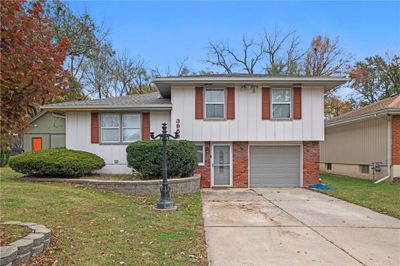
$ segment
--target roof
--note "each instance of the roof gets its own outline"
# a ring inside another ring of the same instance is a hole
[[[325,91],[328,91],[341,85],[350,80],[344,77],[318,77],[296,76],[278,76],[262,74],[254,74],[252,75],[248,74],[235,73],[231,74],[222,74],[200,75],[178,76],[160,77],[154,78],[154,82],[159,90],[161,95],[164,97],[170,97],[171,85],[199,85],[203,86],[220,85],[232,85],[249,84],[275,86],[290,86],[299,84],[304,85],[323,86]]]
[[[122,109],[127,110],[145,110],[143,109],[152,110],[156,109],[160,110],[168,110],[172,108],[171,102],[169,98],[164,98],[157,92],[152,93],[131,95],[119,97],[107,98],[90,100],[82,101],[78,101],[66,102],[54,104],[50,104],[42,106],[43,109],[52,110],[68,110],[72,109],[93,110],[118,110]]]
[[[393,96],[374,103],[358,109],[351,111],[330,119],[325,122],[327,127],[351,122],[380,115],[393,114],[400,114],[400,96]]]

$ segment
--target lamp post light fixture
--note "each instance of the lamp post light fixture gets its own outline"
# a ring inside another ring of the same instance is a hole
[[[176,208],[173,202],[170,198],[170,191],[168,181],[168,173],[167,169],[168,165],[167,150],[167,142],[170,138],[175,139],[179,139],[179,129],[172,135],[168,134],[167,129],[167,123],[163,122],[162,125],[162,133],[155,136],[154,132],[150,132],[151,139],[161,139],[163,144],[162,170],[162,178],[163,176],[162,185],[160,188],[160,192],[161,196],[159,200],[156,205],[156,210],[175,210]]]

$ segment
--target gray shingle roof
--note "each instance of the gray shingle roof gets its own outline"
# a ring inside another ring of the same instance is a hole
[[[158,92],[154,92],[152,93],[131,95],[119,97],[108,98],[80,101],[64,102],[62,103],[50,104],[43,106],[44,109],[53,108],[61,108],[66,107],[70,108],[89,107],[117,107],[122,108],[122,107],[159,106],[163,105],[168,106],[172,104],[169,98],[162,98]]]

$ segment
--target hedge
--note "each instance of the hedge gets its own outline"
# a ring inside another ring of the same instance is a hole
[[[142,176],[143,179],[159,179],[162,175],[162,141],[138,141],[128,145],[127,150],[127,156],[128,166],[139,172]],[[167,143],[168,151],[167,153],[168,157],[168,175],[174,177],[186,177],[192,174],[193,170],[197,167],[196,150],[194,144],[191,142],[183,140],[172,140]]]
[[[9,165],[13,170],[31,176],[56,177],[79,177],[91,173],[92,171],[100,169],[106,165],[103,159],[96,155],[88,152],[65,149],[66,148],[54,148],[35,152],[23,153],[10,158]]]

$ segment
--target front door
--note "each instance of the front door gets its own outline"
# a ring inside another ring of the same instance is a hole
[[[213,186],[231,186],[231,146],[227,144],[213,144],[212,162],[213,182]]]

